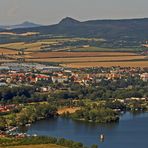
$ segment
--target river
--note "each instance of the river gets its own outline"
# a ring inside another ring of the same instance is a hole
[[[147,148],[148,146],[148,113],[133,114],[129,113],[125,113],[121,118],[119,123],[107,124],[100,125],[100,124],[87,123],[78,121],[74,121],[70,119],[59,118],[55,119],[51,119],[39,121],[33,124],[29,128],[27,132],[29,134],[35,134],[44,136],[61,137],[84,143],[85,145],[89,146],[93,144],[97,144],[100,148]],[[105,136],[105,140],[104,142],[100,142],[100,134],[104,134]]]

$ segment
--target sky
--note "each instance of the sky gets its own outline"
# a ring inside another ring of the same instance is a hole
[[[148,17],[148,0],[0,0],[0,25],[5,25],[16,24],[21,23],[25,21],[29,21],[45,25],[58,23],[61,19],[67,17],[71,17],[77,19],[81,21],[89,20],[104,19],[114,19],[135,18],[141,18]]]

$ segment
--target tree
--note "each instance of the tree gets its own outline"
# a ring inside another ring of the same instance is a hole
[[[6,129],[5,128],[7,125],[6,119],[4,117],[0,116],[0,130]]]
[[[95,144],[90,147],[92,148],[98,148],[98,145],[95,145]]]

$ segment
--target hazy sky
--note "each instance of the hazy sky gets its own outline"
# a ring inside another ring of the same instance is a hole
[[[69,16],[82,21],[84,20],[97,19],[108,19],[113,18],[111,19],[122,18],[133,18],[144,17],[148,17],[148,0],[0,0],[0,24],[15,24],[20,23],[26,21],[31,21],[36,23],[47,24],[51,24],[59,22],[62,18]]]

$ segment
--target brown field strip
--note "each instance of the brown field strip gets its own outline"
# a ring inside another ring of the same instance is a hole
[[[107,56],[136,56],[136,54],[135,53],[121,52],[36,52],[38,53],[33,53],[31,54],[32,58],[63,58],[78,57],[92,57]]]
[[[5,54],[14,55],[18,53],[18,51],[14,50],[4,49],[6,48],[0,48],[0,54],[3,54],[1,53]]]
[[[130,62],[124,61],[126,62],[93,62],[89,63],[91,62],[81,63],[75,63],[65,64],[61,64],[61,66],[74,68],[78,68],[93,67],[110,67],[114,66],[127,67],[142,67],[140,68],[148,67],[148,61],[134,61]]]
[[[125,61],[130,60],[142,60],[146,58],[145,56],[126,56],[120,57],[121,56],[117,57],[87,57],[71,58],[49,58],[37,59],[39,58],[35,59],[28,59],[28,61],[32,61],[45,62],[51,62],[66,63],[75,63],[90,62],[101,62],[99,61],[104,62],[102,61],[106,62],[109,61],[107,62],[114,61],[122,61],[127,60]]]
[[[0,59],[0,63],[5,63],[12,62],[16,62],[16,60],[4,60]]]

